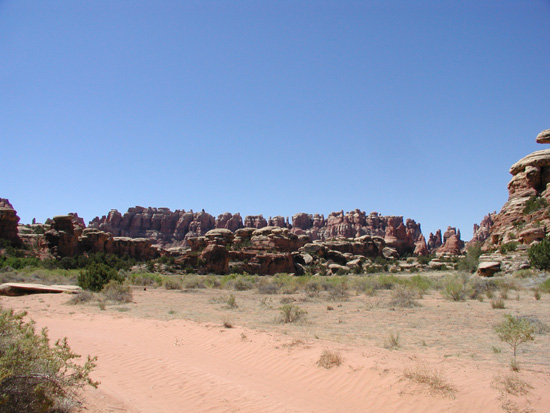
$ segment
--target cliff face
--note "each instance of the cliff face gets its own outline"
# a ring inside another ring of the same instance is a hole
[[[395,249],[398,255],[413,253],[423,255],[442,246],[444,242],[435,243],[430,247],[426,242],[419,224],[410,218],[404,222],[402,216],[382,216],[375,212],[368,214],[357,209],[347,213],[343,211],[330,213],[327,218],[320,214],[299,213],[294,215],[291,224],[288,218],[277,216],[266,219],[262,215],[248,216],[242,219],[240,214],[223,213],[216,218],[204,211],[196,213],[192,211],[178,210],[173,212],[166,208],[146,208],[137,206],[129,209],[124,215],[116,210],[111,210],[107,216],[97,217],[90,222],[89,227],[108,232],[116,236],[148,238],[163,246],[176,246],[189,245],[188,239],[202,236],[212,229],[227,229],[234,232],[242,228],[254,228],[275,227],[286,228],[296,235],[306,235],[311,240],[323,241],[340,237],[349,238],[358,238],[366,235],[383,237],[387,247]]]
[[[483,248],[487,250],[512,241],[518,241],[523,244],[527,244],[545,237],[550,227],[550,221],[548,205],[550,204],[550,157],[550,149],[533,152],[511,166],[510,171],[513,177],[508,185],[509,198],[498,214],[490,214],[484,219],[479,227],[474,226],[474,237],[483,242]],[[550,143],[550,129],[540,133],[537,137],[537,143]]]

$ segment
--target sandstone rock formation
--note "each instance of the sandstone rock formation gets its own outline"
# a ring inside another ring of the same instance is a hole
[[[550,143],[550,129],[547,129],[538,134],[538,135],[536,138],[536,142],[542,144]]]
[[[546,235],[548,231],[550,220],[548,213],[548,206],[550,199],[550,150],[540,150],[527,155],[510,167],[510,172],[513,176],[508,185],[509,197],[499,213],[491,218],[493,224],[490,229],[490,236],[483,242],[483,250],[489,250],[511,241],[517,241],[528,244]],[[537,142],[547,144],[550,133],[547,129],[537,136]]]
[[[18,234],[18,228],[19,218],[16,212],[11,204],[8,199],[0,198],[0,239],[5,240],[9,242],[15,246],[20,246],[22,242]]]
[[[133,207],[122,216],[117,210],[110,211],[108,215],[101,218],[95,217],[88,226],[109,232],[116,236],[149,238],[163,247],[189,245],[189,239],[202,236],[213,228],[224,228],[236,233],[239,229],[246,228],[261,229],[267,227],[276,227],[288,229],[293,234],[306,236],[313,240],[327,240],[341,237],[348,238],[356,238],[366,235],[384,237],[388,247],[396,250],[399,255],[414,253],[426,254],[430,250],[440,247],[442,243],[432,247],[426,243],[421,231],[420,225],[410,218],[404,222],[402,216],[382,216],[375,212],[368,214],[358,209],[345,213],[341,211],[332,213],[325,219],[323,215],[299,213],[292,217],[292,224],[288,219],[281,216],[270,217],[267,221],[262,215],[246,216],[243,222],[240,214],[223,213],[216,219],[203,211],[199,213],[187,212],[180,210],[173,212],[166,208],[155,208]]]

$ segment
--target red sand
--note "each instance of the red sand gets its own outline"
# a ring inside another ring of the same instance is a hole
[[[523,411],[528,407],[540,412],[550,411],[550,379],[545,371],[525,373],[524,377],[534,388],[528,396],[517,397],[498,391],[492,384],[496,375],[510,373],[504,367],[499,371],[488,370],[473,360],[449,359],[432,354],[407,351],[392,351],[381,348],[370,348],[318,340],[303,342],[278,333],[237,327],[228,329],[218,324],[193,322],[186,320],[159,320],[136,318],[127,313],[113,313],[84,305],[72,306],[63,304],[69,299],[66,295],[34,295],[2,298],[1,306],[27,311],[38,327],[47,327],[52,340],[66,336],[72,349],[79,354],[98,356],[97,368],[91,376],[102,383],[97,390],[89,389],[85,392],[86,411],[97,412],[392,412],[501,412],[508,401],[509,411]],[[442,372],[445,381],[456,389],[453,395],[438,394],[427,385],[412,382],[404,377],[404,369],[422,369],[422,365]],[[318,367],[317,362],[324,349],[336,350],[345,360],[341,366],[328,369]]]

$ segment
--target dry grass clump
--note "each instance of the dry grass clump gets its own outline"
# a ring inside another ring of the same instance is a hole
[[[494,378],[492,385],[494,388],[504,393],[507,393],[516,396],[520,396],[528,394],[533,387],[527,382],[520,377],[518,373],[511,373],[504,376],[498,376]]]
[[[401,347],[400,338],[400,334],[398,333],[390,332],[386,337],[384,341],[384,347],[391,350],[396,350],[400,348]]]
[[[498,298],[490,301],[492,309],[505,309],[505,303],[503,299],[502,298]]]
[[[106,300],[119,303],[129,303],[133,301],[133,296],[132,291],[130,286],[126,284],[122,284],[113,280],[111,280],[108,284],[107,283],[101,292],[101,294]]]
[[[415,307],[421,305],[415,300],[418,296],[418,292],[414,289],[409,286],[400,285],[393,289],[391,295],[391,299],[389,305],[393,307],[410,308]]]
[[[454,393],[456,392],[456,388],[445,380],[441,371],[429,367],[425,365],[418,365],[413,368],[406,369],[404,372],[404,377],[413,382],[427,386],[432,395],[441,395],[439,396],[454,398]]]
[[[339,353],[328,350],[324,350],[321,355],[317,363],[318,366],[328,369],[339,366],[343,363],[343,359]]]
[[[72,296],[67,303],[67,304],[74,305],[87,303],[93,300],[94,298],[94,294],[89,291],[84,290],[72,295]]]

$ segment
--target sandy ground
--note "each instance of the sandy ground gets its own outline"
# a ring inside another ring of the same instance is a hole
[[[511,412],[550,412],[550,334],[537,334],[535,341],[520,346],[521,371],[513,377],[509,367],[511,352],[507,344],[500,342],[493,329],[506,313],[533,317],[550,326],[550,295],[544,295],[540,301],[535,301],[530,291],[511,292],[504,311],[492,309],[488,301],[451,302],[432,292],[419,301],[420,307],[402,309],[389,306],[389,292],[380,292],[375,296],[355,295],[344,301],[333,302],[322,296],[313,298],[300,294],[261,295],[256,291],[191,290],[180,291],[134,288],[134,303],[113,305],[101,310],[97,304],[67,305],[70,296],[63,294],[41,294],[18,297],[1,297],[0,303],[3,307],[26,311],[39,327],[47,327],[52,339],[66,337],[75,353],[98,356],[97,367],[91,376],[102,383],[98,389],[87,389],[84,395],[86,412]],[[289,324],[279,323],[281,300],[294,302],[309,312],[305,321]],[[338,352],[344,363],[328,370],[317,363],[324,350]],[[525,394],[507,391],[502,384],[505,378],[515,378],[531,386]],[[383,345],[390,333],[399,334],[400,347],[391,351]],[[235,296],[238,308],[228,308],[223,299],[231,293]],[[428,383],[414,381],[426,375]]]

